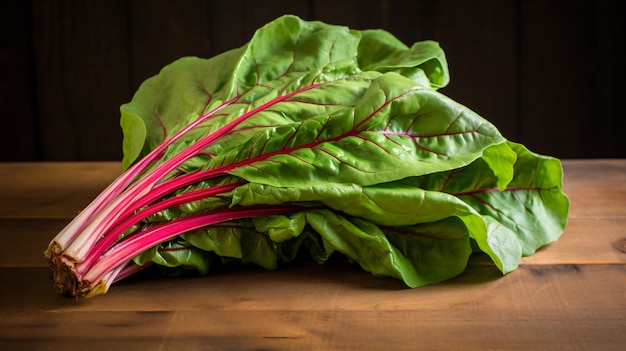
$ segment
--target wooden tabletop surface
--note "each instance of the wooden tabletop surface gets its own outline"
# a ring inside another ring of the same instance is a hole
[[[0,350],[325,350],[626,350],[626,160],[564,160],[564,188],[571,201],[569,224],[560,240],[523,259],[517,271],[503,277],[483,256],[473,257],[466,271],[455,279],[435,285],[410,289],[397,280],[374,277],[354,266],[305,264],[275,271],[246,267],[199,277],[171,278],[148,276],[131,278],[114,284],[107,294],[88,299],[75,299],[58,295],[53,289],[43,252],[52,237],[119,173],[120,163],[0,163]]]

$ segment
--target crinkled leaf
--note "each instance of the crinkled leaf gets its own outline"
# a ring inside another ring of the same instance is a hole
[[[353,62],[359,43],[360,33],[343,26],[331,25],[320,22],[306,22],[295,16],[283,16],[257,30],[251,40],[246,46],[236,65],[237,69],[233,74],[229,87],[228,97],[232,98],[250,89],[264,86],[267,82],[287,76],[291,73],[316,71],[323,67],[344,62]]]
[[[302,232],[306,223],[305,222],[303,213],[298,213],[289,216],[283,215],[279,215],[263,217],[258,217],[251,219],[257,231],[267,233],[270,239],[275,242],[282,242],[299,236]]]
[[[228,100],[235,99],[236,103],[210,120],[207,127],[190,133],[169,152],[171,156],[194,142],[201,136],[224,125],[246,112],[280,95],[321,82],[335,81],[359,74],[366,78],[372,76],[379,66],[382,71],[389,71],[388,58],[381,57],[382,62],[378,66],[364,58],[367,62],[365,70],[359,67],[359,55],[369,51],[375,41],[371,35],[341,26],[331,25],[320,22],[308,22],[294,16],[288,15],[279,18],[260,28],[246,45],[208,59],[185,57],[167,66],[157,75],[145,81],[138,90],[130,103],[124,104],[121,108],[125,142],[123,164],[126,169],[137,157],[144,155],[165,138],[197,118]],[[303,97],[303,103],[295,107],[272,107],[263,115],[255,116],[248,125],[242,124],[239,134],[228,134],[207,154],[216,153],[223,147],[236,144],[247,139],[248,135],[243,130],[304,119],[314,114],[324,114],[338,106],[354,104],[354,99],[350,98],[351,86],[345,81],[342,86],[323,92],[316,91],[313,97]],[[427,50],[407,51],[406,59],[396,65],[396,72],[414,77],[416,71],[423,71],[433,79],[433,86],[447,80],[447,70],[442,50],[436,44],[429,42],[424,44]],[[138,128],[127,128],[131,120],[134,125],[138,119],[143,121],[146,131],[145,137]],[[360,96],[358,89],[353,95]],[[366,37],[361,44],[361,36]],[[308,104],[316,106],[301,107]],[[137,149],[143,150],[138,155]]]
[[[196,117],[202,114],[214,96],[218,96],[234,67],[235,59],[240,55],[241,49],[235,49],[208,59],[193,57],[184,57],[163,68],[159,74],[144,81],[130,102],[121,106],[121,123],[124,133],[124,153],[123,166],[126,168],[138,157],[146,154],[166,138],[177,124],[191,115]],[[137,126],[139,120],[143,121],[145,131]],[[141,153],[136,153],[138,148],[142,149]],[[145,137],[140,134],[145,133]]]
[[[179,239],[166,242],[142,253],[134,258],[134,262],[141,265],[151,261],[165,267],[177,268],[171,271],[175,274],[189,270],[195,270],[205,275],[218,256],[221,264],[235,262],[255,264],[268,269],[275,269],[278,264],[291,262],[306,253],[307,257],[321,263],[326,262],[332,253],[326,250],[319,234],[310,230],[306,225],[305,212],[299,212],[290,216],[278,216],[258,217],[251,220],[245,220],[220,224],[182,234]]]
[[[562,233],[566,225],[569,202],[567,197],[562,191],[562,169],[560,161],[555,158],[534,154],[521,145],[509,142],[508,143],[518,156],[514,171],[515,176],[502,192],[492,188],[486,188],[460,192],[458,196],[478,211],[484,216],[489,216],[508,229],[517,237],[522,249],[522,255],[531,255],[539,248],[557,239]]]
[[[131,164],[134,161],[142,154],[144,145],[147,135],[146,125],[142,119],[137,114],[129,113],[123,113],[119,123],[121,127],[124,135],[122,147],[124,151],[124,157],[122,161],[122,169],[127,169]]]
[[[454,277],[463,271],[471,251],[467,234],[460,221],[450,225],[444,231],[439,223],[431,223],[399,229],[395,228],[386,228],[385,230],[369,221],[353,217],[347,217],[325,210],[307,211],[307,220],[321,236],[328,252],[341,252],[358,263],[365,270],[375,275],[401,278],[409,287],[414,287],[437,282]]]
[[[240,259],[242,257],[241,238],[244,226],[239,223],[223,223],[225,224],[209,227],[205,229],[192,231],[180,235],[185,241],[194,246],[208,252],[213,252],[220,256]]]
[[[518,267],[519,258],[558,238],[566,222],[568,202],[561,189],[562,171],[558,160],[531,153],[522,146],[507,141],[492,124],[465,107],[434,90],[448,84],[449,76],[444,53],[436,42],[424,41],[408,47],[387,32],[378,30],[356,31],[346,27],[304,21],[294,16],[283,16],[258,30],[248,44],[210,59],[184,58],[168,66],[142,85],[131,102],[121,107],[124,136],[124,167],[154,148],[156,144],[198,121],[202,121],[163,150],[161,161],[173,158],[198,144],[202,147],[169,176],[174,177],[180,173],[215,174],[225,178],[196,184],[197,188],[214,186],[219,180],[248,182],[236,190],[155,213],[149,220],[172,220],[171,215],[219,211],[220,206],[272,205],[291,203],[303,205],[301,212],[234,221],[191,231],[137,256],[135,262],[154,261],[165,266],[195,267],[204,273],[216,257],[275,268],[282,262],[291,262],[303,252],[318,262],[324,262],[335,252],[341,252],[374,274],[401,278],[411,287],[449,279],[462,271],[475,242],[505,274]]]
[[[179,274],[191,270],[199,272],[201,274],[206,274],[209,270],[212,264],[214,257],[197,248],[175,240],[154,247],[141,253],[133,259],[136,264],[141,265],[152,262],[164,267],[178,268],[170,271],[170,274]]]
[[[349,182],[364,185],[392,181],[407,177],[445,171],[467,165],[480,156],[484,149],[505,141],[494,126],[470,110],[432,90],[419,87],[412,81],[394,73],[388,73],[374,80],[354,107],[346,107],[329,116],[324,115],[299,122],[268,129],[241,145],[225,150],[217,157],[213,158],[209,167],[218,168],[232,165],[229,173],[253,182],[287,186],[295,186],[305,183],[320,184]]]
[[[286,203],[300,202],[305,206],[313,207],[319,204],[351,216],[367,219],[375,223],[388,226],[400,226],[437,221],[453,216],[461,217],[474,215],[472,209],[464,202],[449,194],[426,190],[406,185],[390,183],[377,184],[363,187],[355,184],[343,183],[329,184],[301,187],[277,187],[255,183],[250,183],[237,188],[233,193],[233,204],[243,206],[262,205],[274,205]]]
[[[367,30],[362,32],[358,58],[360,67],[365,70],[373,70],[383,72],[396,72],[411,79],[416,83],[426,87],[439,88],[445,87],[449,81],[449,74],[446,59],[443,51],[435,41],[423,41],[415,44],[409,48],[403,43],[387,31],[381,30]]]
[[[402,279],[410,286],[417,286],[451,278],[462,271],[471,252],[470,237],[488,237],[487,227],[482,218],[465,203],[448,194],[425,190],[401,184],[382,184],[365,187],[349,184],[322,185],[299,188],[287,187],[275,187],[257,184],[248,184],[237,189],[234,193],[234,202],[240,205],[266,204],[270,205],[288,202],[301,202],[305,205],[321,204],[331,210],[304,210],[308,222],[322,238],[326,250],[330,255],[334,250],[346,255],[374,274],[398,277]]]
[[[451,217],[437,221],[401,227],[382,227],[388,240],[410,263],[417,277],[413,279],[415,285],[421,285],[434,283],[451,278],[459,274],[466,268],[467,262],[472,251],[466,224],[457,217]]]
[[[530,255],[539,248],[557,239],[565,228],[569,203],[567,197],[562,191],[562,170],[560,162],[555,158],[538,155],[529,151],[521,145],[509,142],[488,148],[483,156],[468,166],[446,172],[401,180],[401,183],[420,187],[425,189],[449,193],[467,203],[483,217],[488,227],[486,237],[475,237],[481,250],[489,254],[503,272],[509,272],[516,268],[522,255]]]

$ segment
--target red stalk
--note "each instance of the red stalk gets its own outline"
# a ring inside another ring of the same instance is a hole
[[[139,253],[186,232],[202,228],[217,223],[244,218],[292,213],[302,208],[296,205],[264,206],[240,206],[193,215],[162,223],[137,233],[121,241],[110,248],[82,277],[83,282],[89,285],[102,281],[104,276],[109,272],[118,268],[126,263]]]
[[[146,170],[148,166],[164,152],[167,147],[201,123],[214,116],[225,107],[236,101],[240,97],[236,97],[223,103],[211,111],[200,116],[194,121],[168,139],[161,143],[145,156],[134,164],[118,177],[67,225],[53,240],[54,251],[65,251],[68,247],[85,228],[91,221],[96,213],[108,205],[132,183],[139,174]]]
[[[92,249],[99,237],[103,235],[106,230],[114,226],[122,219],[120,214],[131,212],[138,208],[134,203],[153,190],[154,186],[166,176],[171,173],[182,164],[231,131],[237,126],[252,116],[300,93],[312,89],[325,83],[313,84],[278,97],[263,104],[243,114],[225,125],[218,130],[205,136],[172,158],[157,166],[142,178],[136,182],[118,197],[116,201],[102,211],[91,226],[87,228],[92,234],[87,237],[72,242],[64,251],[72,257],[83,257]],[[192,129],[186,127],[181,132],[186,132]],[[209,115],[213,116],[217,110],[213,110]],[[181,136],[179,131],[177,139]],[[234,98],[229,103],[235,102]],[[221,104],[220,109],[225,106]]]
[[[158,212],[171,207],[180,205],[228,192],[243,184],[241,183],[225,184],[209,188],[192,191],[161,201],[138,212],[127,217],[119,223],[100,240],[96,244],[83,260],[77,264],[76,269],[77,273],[81,275],[90,268],[93,263],[99,259],[101,255],[115,243],[121,235],[129,229],[135,224]],[[146,199],[145,203],[152,203],[152,195],[150,199]]]
[[[224,173],[237,166],[222,167],[218,170],[200,171],[167,180],[163,180],[189,159],[200,153],[207,147],[235,129],[241,123],[254,115],[296,95],[327,83],[323,82],[310,85],[287,94],[281,95],[241,115],[217,130],[205,136],[189,147],[165,162],[156,165],[153,169],[146,173],[147,168],[163,155],[168,146],[194,128],[200,123],[213,116],[224,107],[238,100],[239,96],[219,106],[210,112],[203,115],[157,147],[131,167],[103,192],[88,208],[51,242],[49,249],[51,265],[53,268],[57,289],[75,294],[88,292],[93,286],[85,283],[93,280],[85,279],[84,273],[93,277],[93,266],[104,267],[102,260],[107,257],[108,267],[114,267],[107,271],[99,271],[96,278],[102,280],[106,276],[106,287],[111,284],[127,259],[125,256],[114,263],[110,263],[112,257],[120,257],[121,254],[107,255],[107,251],[118,250],[118,246],[129,241],[136,242],[138,233],[116,244],[112,244],[133,224],[165,205],[159,205],[141,214],[133,215],[137,210],[180,188]],[[245,212],[240,213],[228,208],[224,214],[216,213],[209,217],[212,223],[223,221],[229,215],[237,213],[236,219],[255,215]],[[181,227],[175,219],[165,232],[172,232],[172,237],[191,229],[186,227]],[[159,243],[158,235],[153,239],[143,238],[141,246],[135,247],[135,255],[148,248],[145,243],[152,242],[154,246]],[[270,214],[280,211],[280,207],[264,210]],[[126,253],[132,257],[131,249],[126,246],[119,246],[127,249]],[[193,227],[203,221],[199,220],[189,224]],[[172,200],[171,205],[180,200]],[[179,220],[189,220],[190,216]],[[172,231],[175,226],[179,231]],[[145,231],[139,236],[144,237]]]

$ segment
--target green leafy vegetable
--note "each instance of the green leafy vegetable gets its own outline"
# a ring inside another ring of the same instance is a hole
[[[247,45],[208,59],[186,57],[174,62],[142,84],[130,103],[121,106],[121,124],[124,134],[124,172],[50,242],[47,252],[58,292],[90,296],[105,293],[113,282],[153,263],[175,272],[195,270],[205,275],[213,265],[234,262],[252,263],[271,269],[304,256],[321,263],[340,253],[373,274],[401,279],[410,287],[439,282],[462,273],[473,250],[486,253],[504,274],[516,269],[521,257],[558,238],[567,222],[568,200],[561,190],[562,170],[558,159],[532,153],[521,145],[507,141],[491,123],[462,105],[436,91],[449,81],[444,53],[435,41],[422,41],[408,48],[385,30],[358,31],[285,15],[259,29]]]

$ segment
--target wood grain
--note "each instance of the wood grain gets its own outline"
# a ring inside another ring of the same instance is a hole
[[[520,94],[519,101],[519,137],[530,148],[540,153],[548,153],[561,157],[575,157],[580,158],[597,157],[604,153],[610,154],[612,150],[623,149],[618,135],[625,125],[624,119],[612,117],[620,99],[615,94],[620,94],[620,88],[611,87],[614,79],[624,79],[624,69],[617,66],[609,72],[601,68],[610,66],[615,60],[624,59],[623,45],[614,45],[624,38],[624,30],[613,26],[613,19],[626,13],[625,3],[618,1],[571,1],[566,3],[532,0],[520,2],[519,63]],[[566,68],[573,57],[578,57],[576,65]]]
[[[117,162],[85,162],[75,163],[56,162],[52,163],[3,163],[0,168],[0,183],[9,185],[4,187],[0,199],[0,218],[60,218],[71,219],[112,182],[121,172],[121,164]]]
[[[107,294],[90,299],[69,299],[54,292],[42,253],[50,238],[84,205],[119,173],[119,163],[0,163],[0,240],[11,245],[0,245],[0,350],[108,350],[130,348],[172,350],[357,350],[419,349],[424,350],[622,350],[626,340],[626,236],[626,160],[566,160],[564,185],[571,202],[571,216],[564,234],[558,241],[523,259],[517,270],[503,277],[483,256],[473,256],[465,272],[444,283],[410,289],[395,279],[375,277],[353,265],[339,263],[331,265],[301,264],[272,271],[250,266],[243,266],[215,272],[203,277],[193,276],[166,278],[147,271],[115,284]],[[68,171],[76,177],[68,181]],[[22,203],[35,207],[29,211]]]
[[[127,50],[129,43],[126,1],[81,1],[64,0],[60,1],[33,1],[33,20],[34,64],[32,69],[36,77],[37,88],[34,101],[38,109],[37,119],[42,159],[60,161],[89,161],[121,159],[121,133],[119,125],[119,106],[131,99],[131,67]]]
[[[7,161],[33,161],[37,159],[37,148],[36,107],[32,93],[34,89],[33,79],[34,77],[31,71],[32,57],[31,36],[32,32],[29,3],[24,1],[4,1],[0,15],[0,33],[2,33],[2,43],[0,50],[0,94],[0,117],[3,122],[11,120],[10,126],[5,125],[0,131],[0,150],[12,150],[0,153],[0,160]],[[21,116],[15,119],[14,116]]]
[[[294,14],[306,19],[346,25],[359,29],[380,28],[390,31],[408,45],[427,39],[438,40],[446,52],[451,74],[451,83],[443,92],[493,122],[507,138],[525,144],[535,151],[563,158],[626,157],[622,142],[626,137],[626,120],[621,115],[626,75],[625,25],[626,3],[621,0],[553,1],[486,0],[475,2],[456,0],[429,1],[423,0],[280,0],[266,1],[244,0],[125,1],[121,0],[4,0],[2,13],[3,44],[0,50],[0,112],[6,128],[0,128],[0,148],[0,161],[82,161],[117,160],[121,158],[119,118],[119,105],[129,101],[140,83],[180,56],[193,55],[210,57],[245,44],[259,27],[283,14]]]
[[[424,6],[429,14],[427,21],[430,33],[428,37],[439,42],[447,56],[451,79],[449,84],[442,92],[473,110],[497,126],[503,135],[512,140],[520,140],[519,125],[523,119],[518,115],[517,102],[520,79],[518,69],[520,62],[520,55],[517,39],[518,31],[517,8],[515,2],[494,0],[482,1],[478,7],[475,2],[458,0],[431,2]],[[445,22],[436,19],[446,18]]]
[[[444,283],[417,289],[402,288],[396,281],[373,277],[352,267],[331,267],[312,265],[276,272],[245,270],[205,278],[145,279],[121,283],[111,293],[95,299],[77,301],[59,296],[46,289],[44,269],[25,268],[17,275],[0,268],[1,279],[23,287],[4,293],[0,321],[0,344],[27,346],[35,340],[53,346],[75,343],[74,347],[95,343],[105,349],[124,340],[131,343],[141,341],[148,346],[191,347],[206,343],[207,348],[245,350],[269,347],[280,349],[348,349],[361,348],[379,350],[390,347],[405,349],[419,340],[425,349],[435,350],[442,346],[453,349],[570,349],[619,350],[624,339],[626,305],[622,300],[624,284],[617,283],[626,275],[625,265],[564,265],[524,266],[511,275],[500,277],[492,267],[474,265],[460,277]]]
[[[211,57],[211,21],[207,20],[206,15],[209,11],[209,2],[202,0],[189,0],[181,2],[174,2],[166,0],[138,0],[130,3],[129,19],[132,54],[133,90],[137,89],[144,80],[156,74],[166,65],[184,56]]]

